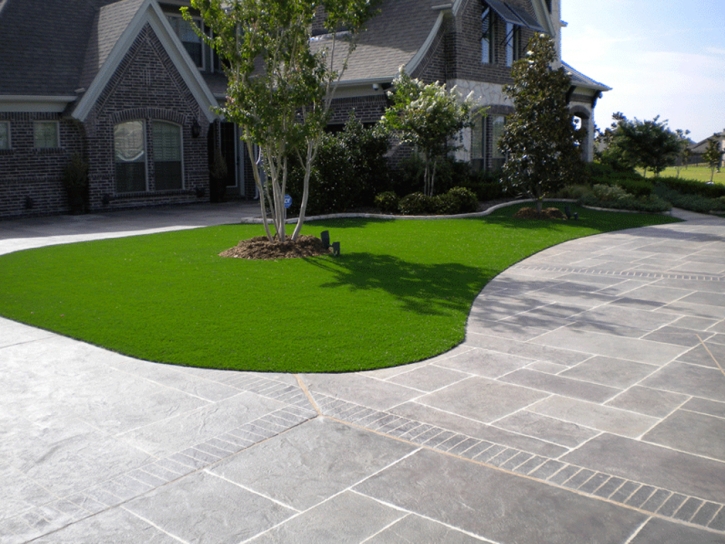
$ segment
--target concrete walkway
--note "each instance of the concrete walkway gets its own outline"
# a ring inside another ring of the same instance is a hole
[[[685,213],[688,222],[596,236],[562,244],[523,261],[491,282],[473,304],[465,343],[441,357],[404,367],[345,375],[292,375],[227,372],[159,365],[136,360],[0,318],[0,542],[339,543],[708,543],[725,542],[725,380],[725,362],[725,220]],[[239,204],[0,222],[0,253],[54,243],[238,221]]]

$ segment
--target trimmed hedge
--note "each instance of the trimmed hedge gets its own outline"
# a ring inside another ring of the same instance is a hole
[[[658,213],[668,211],[673,207],[670,203],[655,195],[650,195],[642,197],[636,197],[630,194],[620,187],[616,185],[611,186],[603,184],[598,184],[593,186],[592,193],[581,198],[580,203],[584,205],[613,209]]]
[[[655,192],[658,197],[668,201],[675,207],[700,213],[720,212],[725,210],[725,197],[711,198],[691,193],[687,195],[672,189],[664,184],[657,184],[655,188]]]

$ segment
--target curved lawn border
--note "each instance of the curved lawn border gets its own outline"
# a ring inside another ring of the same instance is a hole
[[[598,233],[669,222],[668,217],[604,213],[579,209],[580,221],[533,221],[512,219],[514,210],[504,210],[485,219],[390,221],[391,217],[318,220],[305,225],[308,235],[329,229],[332,239],[342,242],[342,256],[272,261],[252,261],[218,258],[218,253],[244,239],[261,234],[259,225],[229,225],[44,247],[0,256],[0,315],[140,359],[183,365],[256,371],[297,372],[334,372],[381,368],[426,359],[449,350],[463,341],[472,303],[485,285],[503,270],[537,252],[568,240]]]

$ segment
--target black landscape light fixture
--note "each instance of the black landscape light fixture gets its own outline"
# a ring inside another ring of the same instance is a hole
[[[333,252],[333,256],[340,256],[340,242],[335,242],[332,244]]]
[[[323,246],[326,251],[330,246],[330,238],[329,231],[326,230],[321,232],[320,236]]]

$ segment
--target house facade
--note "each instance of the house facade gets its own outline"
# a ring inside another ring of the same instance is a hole
[[[219,118],[214,109],[225,101],[226,82],[218,59],[180,16],[179,9],[187,0],[1,0],[0,5],[0,119],[0,217],[65,212],[69,205],[61,180],[64,168],[76,153],[89,164],[88,210],[93,211],[165,204],[184,204],[210,199],[209,165],[215,149],[220,149],[227,163],[226,193],[249,199],[254,197],[250,158],[235,126]],[[471,90],[479,106],[488,108],[488,116],[477,116],[475,127],[465,132],[459,158],[485,170],[499,167],[503,160],[495,147],[506,115],[514,110],[501,88],[510,81],[510,64],[522,55],[532,32],[548,32],[560,44],[560,0],[458,0],[445,4],[437,0],[385,0],[380,14],[371,20],[352,55],[334,102],[330,125],[343,125],[352,110],[363,123],[378,122],[387,104],[386,93],[402,65],[411,76],[458,86],[466,95]],[[600,93],[609,89],[565,65],[572,74],[571,108],[591,134],[583,156],[591,159],[593,110]],[[313,47],[325,47],[329,38],[319,26],[313,39]]]

